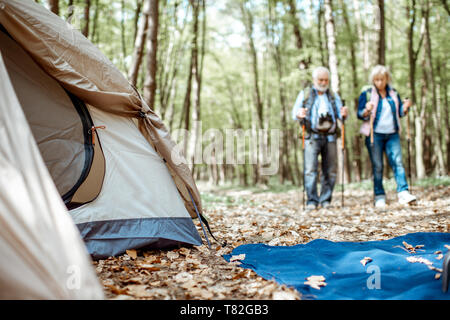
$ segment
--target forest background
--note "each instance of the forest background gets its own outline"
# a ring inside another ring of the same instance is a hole
[[[345,123],[345,145],[339,140],[339,182],[359,182],[372,178],[371,167],[359,127],[361,123],[356,116],[358,98],[362,87],[368,84],[369,71],[377,64],[389,66],[393,76],[393,84],[402,98],[409,97],[413,102],[412,113],[402,119],[403,158],[406,169],[413,179],[448,176],[450,172],[450,125],[448,101],[449,77],[447,65],[450,46],[448,39],[450,7],[446,0],[311,0],[307,1],[285,0],[188,0],[39,0],[42,4],[60,16],[90,39],[140,91],[149,105],[162,119],[183,152],[197,180],[220,185],[238,185],[242,186],[279,184],[297,186],[302,184],[301,130],[298,122],[292,120],[291,111],[298,93],[311,83],[311,71],[318,66],[327,66],[331,72],[331,88],[345,100],[351,114]],[[274,163],[276,167],[268,173],[264,167]],[[226,159],[230,147],[235,160]],[[386,178],[392,177],[391,169],[385,169]]]

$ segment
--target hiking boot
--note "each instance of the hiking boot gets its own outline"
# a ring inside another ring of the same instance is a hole
[[[327,209],[325,208],[330,208],[331,207],[331,203],[327,201],[326,201],[321,204],[322,208]]]
[[[378,208],[385,208],[386,206],[386,199],[384,195],[380,195],[375,197],[375,207]]]
[[[316,209],[317,207],[315,204],[311,203],[309,204],[307,204],[306,209],[306,211],[311,211]]]
[[[401,204],[407,204],[416,201],[416,196],[410,194],[408,190],[406,190],[398,193],[398,202]]]

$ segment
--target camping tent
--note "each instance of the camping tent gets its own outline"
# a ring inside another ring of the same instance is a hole
[[[186,162],[176,152],[176,147],[162,121],[148,106],[137,91],[101,52],[77,30],[73,29],[69,24],[32,0],[0,0],[0,47],[11,82],[49,172],[85,242],[89,253],[96,259],[120,254],[131,248],[162,248],[183,245],[201,245],[201,239],[191,219],[203,216],[200,196]]]
[[[78,232],[66,209],[44,164],[21,107],[9,79],[3,60],[0,54],[0,255],[0,299],[103,299],[103,292],[90,263],[90,259]]]

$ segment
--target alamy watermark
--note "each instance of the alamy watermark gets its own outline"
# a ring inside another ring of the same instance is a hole
[[[366,282],[367,286],[368,289],[372,290],[377,289],[377,290],[381,289],[381,272],[380,268],[376,265],[371,265],[367,267],[366,273],[372,274],[368,277],[368,278]]]
[[[76,265],[71,265],[67,267],[66,272],[68,276],[66,281],[66,285],[67,289],[72,290],[80,290],[81,286],[81,270],[80,266]]]
[[[281,129],[259,129],[255,128],[245,129],[224,129],[222,130],[211,128],[202,132],[202,122],[198,121],[193,126],[201,134],[195,135],[194,129],[190,131],[183,129],[173,130],[172,135],[175,141],[179,141],[172,150],[171,159],[177,165],[182,163],[189,164],[204,164],[213,165],[217,164],[240,165],[248,164],[253,165],[260,165],[260,175],[273,175],[277,173],[279,169],[280,147]]]

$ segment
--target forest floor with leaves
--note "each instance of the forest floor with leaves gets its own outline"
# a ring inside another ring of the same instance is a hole
[[[332,207],[306,212],[302,210],[302,189],[290,186],[241,188],[225,187],[215,187],[199,184],[205,209],[204,214],[208,220],[213,233],[218,240],[228,242],[223,248],[208,235],[212,249],[208,248],[198,218],[194,221],[205,245],[171,250],[129,250],[123,255],[93,262],[108,299],[159,299],[234,300],[301,299],[301,294],[294,289],[263,278],[251,270],[239,267],[239,260],[227,262],[222,255],[231,253],[234,248],[242,244],[261,243],[276,246],[288,246],[305,243],[319,238],[334,241],[360,241],[383,240],[415,232],[450,232],[450,180],[414,185],[411,192],[419,198],[415,204],[406,206],[397,204],[393,181],[386,183],[388,206],[384,209],[374,209],[371,182],[346,186],[344,194],[344,208],[341,207],[341,191],[338,185],[335,190]]]

